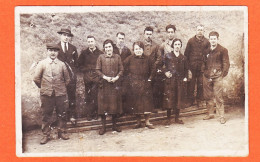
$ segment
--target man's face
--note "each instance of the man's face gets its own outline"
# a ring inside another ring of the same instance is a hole
[[[62,33],[61,36],[61,41],[65,43],[69,42],[69,41],[71,37],[70,35],[66,33]]]
[[[204,35],[204,27],[202,26],[197,26],[196,33],[196,35],[200,37]]]
[[[152,40],[152,36],[153,32],[151,31],[145,31],[144,34],[145,40],[149,42]]]
[[[122,45],[124,44],[125,40],[124,41],[125,37],[126,36],[119,34],[118,33],[117,40],[117,44]]]
[[[111,43],[108,43],[104,45],[105,53],[108,55],[112,55],[113,51],[113,47]]]
[[[168,28],[167,31],[167,36],[169,40],[173,40],[175,35],[175,32],[173,28]]]
[[[58,51],[60,50],[54,49],[47,49],[47,53],[49,57],[53,60],[57,58],[58,54]]]
[[[94,38],[88,38],[87,41],[88,47],[92,49],[95,48],[96,43]]]
[[[179,52],[181,48],[182,45],[180,41],[175,41],[173,46],[174,50],[174,51]]]
[[[139,46],[137,45],[138,44],[134,45],[134,54],[137,56],[141,56],[143,53],[143,49]]]
[[[217,36],[210,36],[209,39],[209,41],[212,47],[213,45],[213,47],[216,46],[218,44],[218,40]]]

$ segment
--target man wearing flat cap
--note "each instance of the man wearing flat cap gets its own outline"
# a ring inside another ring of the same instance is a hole
[[[50,139],[50,130],[51,132],[50,126],[52,123],[52,116],[54,108],[56,108],[56,112],[58,123],[57,127],[58,129],[58,137],[64,140],[68,140],[70,138],[65,134],[66,124],[66,110],[68,106],[67,97],[67,93],[66,86],[69,84],[70,80],[69,74],[65,64],[61,61],[57,59],[58,52],[60,49],[58,45],[54,44],[47,44],[47,53],[48,57],[44,60],[40,61],[36,68],[33,81],[34,81],[36,85],[40,88],[40,94],[42,114],[43,114],[42,126],[43,137],[39,144],[46,144]]]
[[[67,87],[67,91],[69,103],[68,116],[67,116],[69,120],[70,120],[72,124],[76,124],[76,116],[77,118],[76,111],[76,84],[77,80],[76,75],[77,62],[78,56],[77,50],[75,46],[69,43],[69,41],[73,35],[70,29],[66,29],[62,28],[61,30],[56,33],[60,34],[60,40],[61,40],[58,44],[58,45],[60,49],[58,56],[58,59],[64,62],[69,72],[70,77],[71,81],[69,85]]]

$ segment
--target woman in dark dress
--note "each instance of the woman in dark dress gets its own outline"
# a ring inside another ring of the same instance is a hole
[[[126,102],[127,108],[124,110],[128,111],[125,113],[131,113],[136,114],[137,120],[137,124],[134,128],[140,128],[141,126],[141,115],[145,116],[145,126],[151,129],[154,129],[154,127],[149,121],[150,115],[153,110],[154,106],[153,105],[153,100],[151,82],[154,73],[152,67],[152,63],[148,56],[144,55],[143,53],[144,49],[144,45],[142,42],[138,41],[133,44],[133,49],[134,53],[135,54],[130,56],[124,61],[125,71],[127,75],[127,83]]]
[[[121,85],[119,81],[118,82],[119,77],[121,77],[123,73],[123,67],[120,56],[116,54],[113,53],[113,44],[112,40],[106,40],[103,44],[105,54],[100,55],[97,60],[97,64],[96,66],[97,74],[101,77],[99,78],[103,78],[100,82],[100,84],[98,90],[98,113],[101,117],[102,122],[102,126],[99,132],[100,135],[103,135],[106,131],[106,116],[108,115],[112,115],[112,120],[113,124],[112,129],[114,131],[121,132],[121,130],[116,124],[117,115],[122,113],[122,106],[121,89]]]
[[[186,57],[180,52],[182,45],[182,41],[179,39],[174,39],[171,46],[173,47],[173,52],[169,53],[166,54],[165,61],[166,70],[165,75],[166,75],[163,104],[165,109],[167,109],[167,120],[166,125],[170,125],[171,121],[170,119],[171,115],[171,110],[175,111],[175,122],[179,124],[183,124],[185,123],[181,120],[179,118],[180,109],[183,108],[185,96],[185,90],[187,82],[188,69],[188,65]]]

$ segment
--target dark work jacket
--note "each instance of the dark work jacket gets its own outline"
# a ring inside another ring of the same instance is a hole
[[[191,70],[196,70],[200,71],[201,70],[201,66],[203,62],[203,51],[209,47],[210,47],[210,44],[208,40],[204,37],[200,40],[195,36],[191,38],[190,38],[187,44],[184,54],[187,58],[189,65],[189,66]]]
[[[188,76],[188,70],[189,68],[188,63],[186,58],[181,52],[177,58],[173,52],[170,53],[166,54],[165,61],[166,71],[170,71],[174,78],[182,80]]]
[[[216,48],[213,50],[210,49],[210,46],[209,48],[205,50],[204,59],[204,63],[202,67],[202,71],[203,71],[205,77],[208,78],[214,79],[216,78],[225,77],[228,73],[228,72],[230,65],[229,59],[228,50],[219,44],[218,44]]]
[[[85,72],[95,70],[96,68],[96,63],[99,56],[100,55],[104,53],[96,47],[96,48],[93,52],[88,48],[82,51],[80,57],[79,55],[78,64],[79,68],[81,72]]]
[[[131,52],[129,48],[125,46],[123,47],[121,52],[121,54],[119,49],[115,44],[114,49],[114,51],[112,51],[116,54],[119,54],[121,58],[121,61],[124,62],[124,61],[127,57],[131,55]]]
[[[151,60],[153,63],[154,69],[156,69],[161,66],[162,62],[161,64],[162,61],[161,54],[159,49],[160,47],[157,43],[153,42],[150,43],[152,44],[147,44],[144,40],[144,55],[149,56]]]

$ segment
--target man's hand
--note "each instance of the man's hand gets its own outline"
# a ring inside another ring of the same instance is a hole
[[[117,77],[112,77],[111,80],[112,83],[116,82],[119,78],[119,76],[115,76]]]
[[[183,80],[185,83],[187,80],[186,76]]]
[[[170,71],[166,71],[168,72],[165,72],[165,74],[167,78],[171,78],[172,76],[171,72]]]

